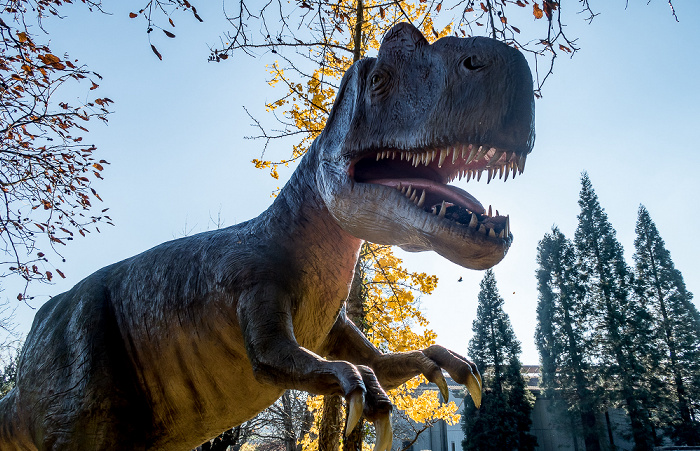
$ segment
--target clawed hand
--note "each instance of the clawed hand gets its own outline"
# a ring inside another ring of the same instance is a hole
[[[375,370],[360,365],[356,366],[362,377],[366,391],[356,390],[346,396],[347,406],[346,437],[354,430],[363,414],[375,425],[376,437],[374,451],[385,451],[391,448],[393,434],[391,420],[392,407],[389,399],[379,382],[388,388],[394,388],[417,374],[422,374],[431,382],[437,385],[445,403],[449,398],[449,392],[443,369],[457,382],[466,386],[477,408],[480,408],[482,380],[476,365],[465,358],[441,346],[435,345],[421,351],[383,355]],[[397,377],[404,380],[397,383]]]

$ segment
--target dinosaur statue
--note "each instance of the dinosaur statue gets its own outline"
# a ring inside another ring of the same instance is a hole
[[[474,364],[437,344],[421,351],[382,354],[345,315],[344,308],[362,240],[399,246],[410,251],[432,250],[461,266],[478,270],[491,267],[504,257],[512,240],[507,216],[495,215],[470,194],[446,183],[456,178],[507,178],[521,172],[534,141],[534,105],[531,73],[521,52],[488,38],[443,38],[430,45],[414,26],[400,23],[387,33],[376,58],[366,58],[353,65],[344,76],[326,126],[272,205],[257,218],[226,228],[171,241],[97,271],[66,292],[52,298],[38,311],[20,358],[17,386],[0,402],[0,450],[187,450],[256,415],[288,389],[344,396],[348,404],[347,432],[352,430],[362,413],[377,426],[377,451],[391,448],[390,402],[385,392],[420,373],[439,385],[447,398],[443,369],[468,388],[477,405],[480,401],[481,378]]]

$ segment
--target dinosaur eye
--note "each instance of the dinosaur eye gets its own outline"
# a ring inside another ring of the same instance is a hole
[[[370,76],[369,81],[370,90],[374,96],[378,96],[376,95],[382,96],[388,93],[391,83],[390,84],[391,79],[390,74],[383,70],[377,70]]]
[[[469,56],[462,61],[463,66],[470,71],[477,70],[487,65],[479,61],[479,59],[474,56]]]

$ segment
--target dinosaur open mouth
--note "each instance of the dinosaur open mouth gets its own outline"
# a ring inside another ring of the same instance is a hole
[[[491,238],[509,239],[510,233],[508,216],[502,216],[490,207],[486,210],[477,199],[467,192],[457,187],[448,185],[449,182],[466,177],[468,181],[473,178],[480,180],[484,175],[488,182],[496,178],[507,180],[510,177],[523,172],[526,156],[484,145],[458,144],[434,149],[409,150],[383,149],[357,161],[350,168],[350,175],[356,182],[380,185],[398,190],[417,208],[428,214],[469,227]]]

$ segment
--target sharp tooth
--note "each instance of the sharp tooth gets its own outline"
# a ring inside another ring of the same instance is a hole
[[[470,144],[469,146],[470,150],[469,156],[468,157],[466,161],[466,164],[468,164],[473,160],[476,155],[478,151],[478,149]]]
[[[469,225],[469,227],[474,229],[477,227],[478,223],[478,219],[475,213],[472,213]]]
[[[425,200],[426,195],[426,191],[424,190],[423,190],[420,198],[417,204],[418,207],[421,208],[423,207]]]
[[[414,190],[412,195],[410,196],[410,200],[415,203],[415,202],[417,195],[417,190],[418,189]]]
[[[376,157],[376,161],[379,161],[381,157],[381,153],[379,152],[378,152]]]
[[[439,162],[438,163],[438,167],[441,168],[448,153],[448,149],[442,149],[440,152]]]
[[[418,154],[413,154],[413,166],[416,167],[418,166],[418,162],[419,158]]]
[[[407,192],[405,193],[406,197],[410,197],[412,193],[412,186],[410,185],[409,184]]]
[[[490,167],[486,170],[488,170],[488,174],[487,183],[489,183],[493,176],[494,170],[494,169]]]
[[[461,158],[464,159],[465,159],[468,151],[468,149],[467,145],[462,145],[461,148]]]
[[[472,172],[474,171],[468,170],[467,173],[467,180],[466,180],[468,183],[471,178],[472,176]]]
[[[430,163],[435,160],[437,152],[438,151],[434,149],[431,153],[430,158]]]
[[[502,151],[496,150],[495,152],[489,161],[489,165],[494,166],[497,164],[501,157],[504,152]]]
[[[492,238],[496,238],[496,234],[494,229],[489,229],[488,236]]]
[[[446,210],[445,201],[442,201],[442,204],[438,215],[440,218],[444,218],[446,213]]]
[[[481,176],[483,171],[483,169],[478,169],[477,172],[477,181],[480,181]]]
[[[504,166],[505,168],[505,175],[504,182],[507,181],[508,178],[510,173],[510,167],[511,169],[510,163],[508,163]]]
[[[402,184],[400,181],[397,187],[398,190],[401,191],[402,191]]]
[[[395,159],[396,155],[396,152],[394,151],[391,152],[392,160]]]
[[[431,213],[434,215],[435,215],[439,212],[437,212],[437,207],[435,206],[434,205],[431,209]]]
[[[499,167],[499,178],[502,178],[504,170],[504,166],[506,165],[503,165]]]
[[[486,234],[487,232],[487,231],[486,227],[482,224],[479,228],[478,231],[481,233]]]
[[[453,153],[452,162],[454,164],[458,156],[458,148],[453,146],[451,149]]]
[[[527,156],[528,155],[522,155],[523,156],[520,156],[517,165],[518,163],[518,169],[519,173],[523,173]]]
[[[482,159],[485,154],[489,151],[489,148],[482,146],[480,146],[477,154],[475,159],[478,161]]]
[[[499,212],[500,211],[496,210],[496,216],[500,216]]]
[[[501,231],[498,236],[499,238],[503,239],[505,236],[505,230],[501,230]]]
[[[400,160],[403,161],[404,157],[404,152],[399,152],[400,156]]]
[[[489,205],[488,212],[488,217],[492,217],[492,207],[493,206]]]

